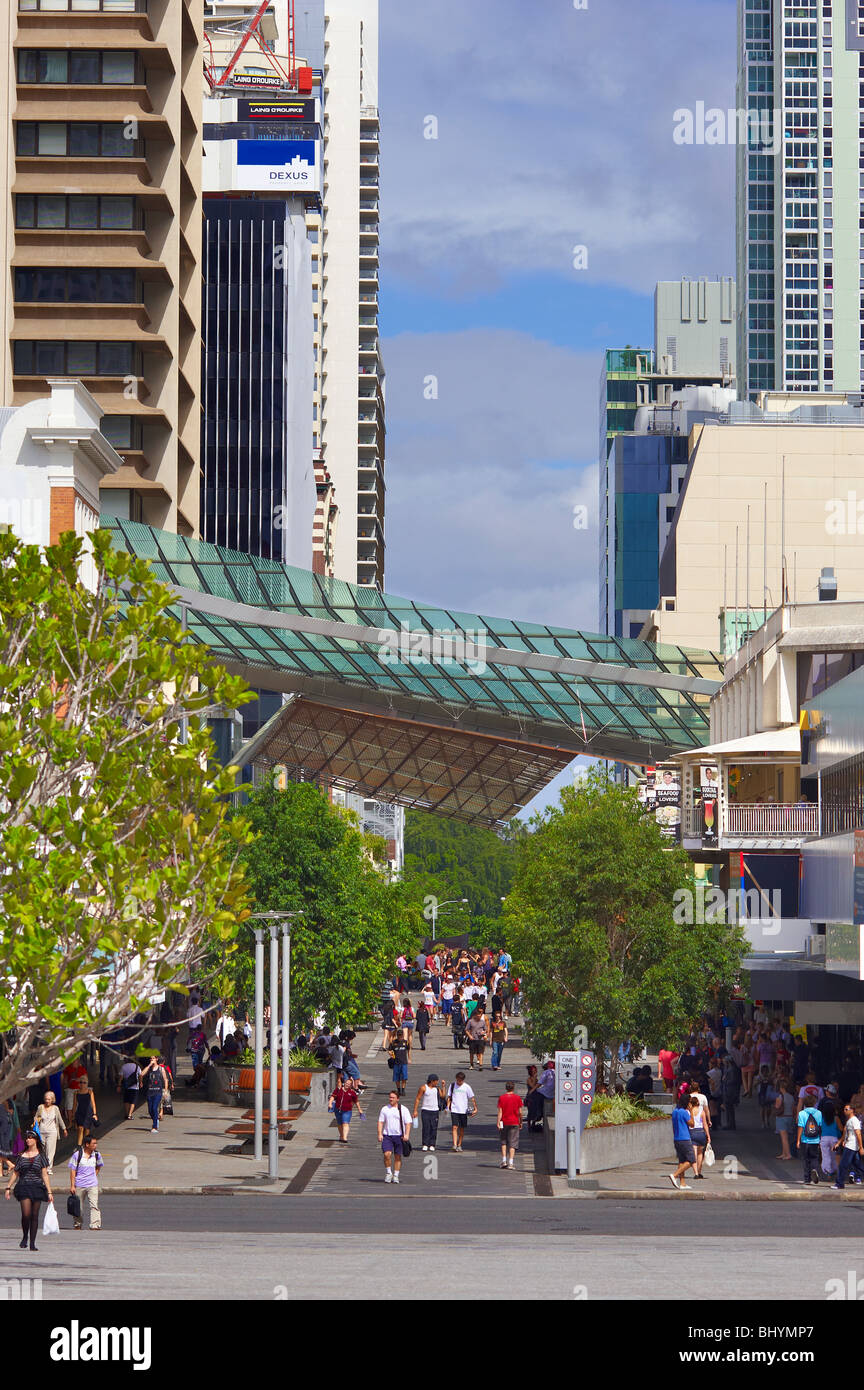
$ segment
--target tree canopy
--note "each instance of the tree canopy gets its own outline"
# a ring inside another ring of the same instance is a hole
[[[693,867],[683,850],[667,847],[654,820],[642,814],[635,792],[607,784],[596,772],[577,788],[564,788],[559,803],[534,819],[533,832],[524,842],[517,876],[505,906],[507,942],[522,971],[526,1000],[526,1036],[538,1054],[572,1047],[575,1028],[583,1025],[601,1060],[607,1044],[614,1054],[621,1039],[655,1045],[679,1039],[703,1011],[714,1010],[717,999],[731,992],[747,945],[741,927],[710,923],[677,924],[673,920],[674,894],[693,887]]]
[[[290,782],[284,791],[268,782],[255,789],[236,817],[252,834],[241,855],[257,910],[303,912],[292,923],[291,1006],[292,1022],[307,1023],[321,1010],[329,1021],[347,1025],[365,1022],[400,951],[415,954],[424,931],[422,917],[399,884],[392,883],[376,859],[376,847],[359,827],[354,816],[332,806],[316,785]],[[224,997],[250,1007],[253,994],[253,937],[248,929],[224,951],[212,954],[217,986]]]
[[[158,991],[189,979],[207,936],[229,940],[248,909],[236,857],[247,831],[243,822],[224,825],[234,776],[214,766],[204,713],[210,706],[242,704],[247,687],[218,667],[167,612],[174,600],[146,563],[112,550],[108,532],[91,536],[99,591],[92,593],[77,581],[83,543],[69,533],[44,551],[0,534],[0,1015],[5,1046],[0,1065],[0,1099],[72,1057],[85,1042],[134,1017]]]
[[[410,810],[406,813],[404,881],[407,889],[417,901],[434,895],[440,902],[457,899],[438,919],[438,932],[442,936],[461,932],[482,924],[482,931],[487,932],[487,920],[501,918],[502,898],[509,892],[516,866],[516,847],[525,827],[514,821],[501,835],[488,828],[425,812]],[[462,897],[469,900],[464,910],[458,904]]]

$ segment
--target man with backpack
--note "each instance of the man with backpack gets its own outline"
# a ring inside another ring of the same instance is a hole
[[[802,1154],[805,1184],[812,1182],[817,1185],[819,1181],[819,1169],[821,1158],[821,1146],[823,1119],[821,1112],[812,1105],[808,1105],[800,1111],[797,1117],[797,1132],[796,1149]]]
[[[83,1195],[87,1198],[89,1210],[89,1225],[91,1230],[101,1230],[101,1214],[99,1204],[99,1175],[104,1165],[102,1157],[97,1148],[95,1138],[88,1133],[73,1154],[68,1164],[70,1175],[70,1197],[77,1200],[77,1215],[73,1216],[75,1229],[81,1230],[83,1217],[80,1200]]]

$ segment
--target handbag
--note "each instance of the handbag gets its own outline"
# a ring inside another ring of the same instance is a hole
[[[411,1141],[407,1139],[403,1139],[402,1149],[403,1157],[409,1157],[412,1151],[412,1146]]]
[[[710,1167],[714,1165],[715,1161],[715,1155],[712,1144],[709,1142],[705,1148],[704,1159],[705,1164]]]
[[[70,1193],[67,1199],[67,1213],[77,1221],[81,1221],[81,1204],[80,1199],[76,1193]]]
[[[53,1201],[47,1205],[42,1229],[43,1235],[55,1234],[59,1233],[59,1221]]]
[[[167,1093],[163,1101],[162,1109],[163,1115],[174,1115],[173,1098]]]

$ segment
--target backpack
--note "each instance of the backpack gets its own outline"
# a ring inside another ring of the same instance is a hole
[[[822,1135],[822,1126],[814,1111],[808,1111],[806,1120],[803,1129],[802,1138],[812,1141],[817,1141],[821,1139]]]

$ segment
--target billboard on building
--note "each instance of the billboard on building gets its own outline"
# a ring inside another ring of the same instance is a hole
[[[204,141],[204,163],[203,186],[205,192],[263,191],[287,194],[294,192],[321,192],[320,142],[313,140],[228,140]]]
[[[304,124],[317,124],[319,120],[319,111],[317,99],[260,98],[262,99],[239,99],[237,120],[244,121],[264,120],[269,121],[283,121]]]

